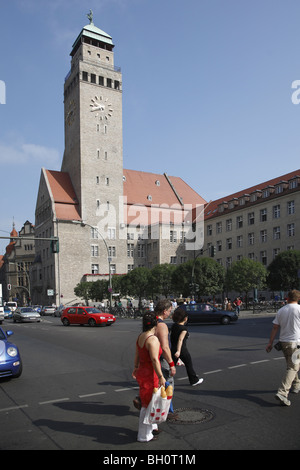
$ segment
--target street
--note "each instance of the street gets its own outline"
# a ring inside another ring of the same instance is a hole
[[[173,407],[189,418],[185,421],[162,423],[159,440],[143,444],[136,441],[139,412],[133,407],[132,400],[138,392],[137,384],[131,376],[136,339],[141,329],[141,320],[119,319],[111,327],[62,326],[59,318],[49,316],[43,317],[41,323],[15,324],[7,319],[2,326],[4,330],[14,330],[11,340],[19,346],[23,362],[23,375],[18,379],[0,380],[0,450],[99,450],[108,452],[138,450],[156,451],[163,450],[194,453],[198,450],[218,450],[300,449],[298,427],[300,407],[300,395],[291,395],[292,406],[281,407],[273,398],[285,369],[285,362],[280,352],[274,350],[268,355],[265,350],[272,324],[273,315],[257,316],[250,315],[240,318],[235,325],[190,325],[188,344],[195,369],[204,382],[196,387],[190,387],[184,366],[177,367]]]

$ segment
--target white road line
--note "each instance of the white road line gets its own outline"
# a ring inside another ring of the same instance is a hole
[[[241,364],[237,365],[228,367],[228,369],[233,369],[241,367],[244,367],[248,365],[246,364]]]
[[[94,393],[81,395],[77,396],[80,398],[90,397],[100,395],[106,394],[106,392],[98,392]]]
[[[269,362],[269,359],[265,359],[265,360],[256,361],[252,362],[249,363],[251,364],[257,364],[262,363]]]
[[[205,375],[221,372],[222,370],[223,369],[218,369],[216,370],[205,372],[202,374]]]
[[[9,411],[16,410],[24,408],[28,408],[28,405],[26,404],[24,405],[23,405],[11,407],[0,409],[0,412],[2,412],[5,411],[3,412]]]
[[[71,399],[69,398],[61,398],[59,399],[55,399],[47,401],[37,403],[40,405],[49,404],[50,404],[58,402],[67,401]]]
[[[113,391],[118,392],[126,391],[138,388],[139,387],[129,387],[127,388],[117,389]]]
[[[227,369],[233,369],[247,366],[247,365],[251,364],[252,365],[268,362],[272,359],[266,359],[264,360],[254,361],[247,364],[245,363],[227,367]],[[59,399],[54,399],[37,403],[40,405],[43,405],[56,403],[70,400],[70,398],[57,398]],[[27,408],[30,406],[26,404],[24,405],[16,406],[0,409],[0,412],[4,412]],[[108,392],[97,392],[88,394],[78,395],[79,398],[85,398],[100,395],[104,395]],[[116,392],[120,392],[134,390],[139,389],[139,386],[129,387],[113,390]],[[223,368],[205,372],[201,375],[207,375],[222,372]],[[272,358],[274,360],[280,360],[285,359],[284,356]],[[188,379],[187,375],[186,377],[182,377],[177,379],[179,381]]]

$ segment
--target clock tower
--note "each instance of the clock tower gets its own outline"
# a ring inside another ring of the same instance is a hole
[[[119,208],[119,201],[123,194],[122,90],[122,77],[120,68],[114,66],[114,46],[111,36],[98,28],[94,25],[92,11],[88,16],[91,23],[84,27],[73,44],[71,54],[71,69],[65,80],[64,90],[65,148],[61,171],[69,173],[79,204],[79,210],[82,220],[88,224],[97,227],[102,219],[106,217],[105,229],[110,230],[115,226],[114,237],[119,239],[117,231],[120,225]],[[103,229],[104,225],[101,225],[101,235],[104,236]]]

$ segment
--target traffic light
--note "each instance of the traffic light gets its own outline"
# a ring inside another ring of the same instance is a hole
[[[59,251],[59,242],[57,238],[56,240],[52,240],[51,243],[51,252],[54,253],[58,253]]]
[[[211,257],[215,257],[216,253],[216,246],[211,246],[210,249],[210,255]]]

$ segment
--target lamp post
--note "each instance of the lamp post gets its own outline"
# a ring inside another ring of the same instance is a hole
[[[112,288],[111,269],[111,258],[109,253],[109,249],[105,239],[97,227],[91,225],[83,221],[78,221],[72,220],[72,223],[76,224],[80,224],[83,227],[87,226],[94,230],[96,230],[98,234],[99,234],[105,245],[107,251],[109,270],[109,290],[108,288],[110,295],[110,308],[112,305]]]

